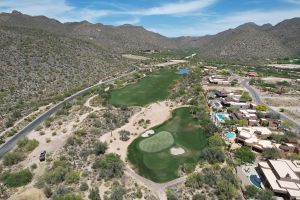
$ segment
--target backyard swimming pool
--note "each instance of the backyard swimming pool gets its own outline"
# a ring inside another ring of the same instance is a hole
[[[226,132],[225,135],[228,139],[233,139],[234,138],[236,134],[233,132]]]
[[[224,114],[221,113],[217,113],[216,116],[218,119],[219,120],[224,120],[225,118]]]
[[[261,178],[257,177],[257,175],[250,175],[250,180],[252,184],[261,189],[262,189],[261,184],[262,181]]]
[[[220,107],[222,105],[218,102],[215,102],[212,104],[216,107]]]
[[[178,69],[180,70],[176,73],[181,75],[185,75],[189,74],[190,70],[186,69]]]

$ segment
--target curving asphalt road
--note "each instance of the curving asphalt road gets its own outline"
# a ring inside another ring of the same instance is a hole
[[[100,85],[104,84],[108,84],[113,82],[118,79],[128,76],[131,74],[135,73],[139,70],[138,68],[134,68],[134,70],[130,72],[115,78],[110,79],[96,84],[86,88],[68,97],[64,100],[48,110],[42,114],[17,133],[12,137],[5,143],[0,146],[0,158],[8,152],[13,149],[19,139],[21,139],[25,137],[40,124],[46,119],[56,112],[58,110],[63,107],[64,104],[71,101],[77,97]]]
[[[263,104],[264,103],[261,98],[260,96],[254,88],[250,85],[249,84],[250,79],[243,79],[241,82],[241,86],[248,90],[250,93],[255,103],[259,104]],[[295,121],[290,119],[285,115],[284,114],[277,111],[269,107],[270,108],[268,108],[270,112],[279,114],[281,119],[284,120],[288,120],[292,122],[293,122],[294,126],[294,131],[299,132],[300,132],[300,123],[295,122]]]

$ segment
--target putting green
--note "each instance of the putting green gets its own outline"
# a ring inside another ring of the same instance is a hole
[[[201,158],[201,151],[207,146],[210,133],[199,125],[199,121],[192,116],[190,108],[179,108],[174,111],[171,119],[160,125],[152,128],[157,134],[148,138],[138,137],[128,146],[128,159],[137,169],[139,174],[153,181],[161,183],[172,180],[178,177],[180,166],[186,163],[197,163]],[[178,147],[183,148],[186,152],[181,155],[173,155],[169,152],[171,147]]]
[[[174,144],[174,139],[171,133],[170,133],[166,131],[162,131],[149,138],[145,139],[139,143],[139,147],[142,151],[151,153],[158,152],[159,152],[170,147]]]

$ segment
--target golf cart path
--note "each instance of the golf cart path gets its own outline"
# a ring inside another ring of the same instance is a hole
[[[130,167],[127,167],[125,174],[131,177],[141,184],[148,188],[150,190],[157,195],[160,200],[167,200],[167,197],[165,191],[166,188],[177,185],[177,184],[184,183],[186,179],[186,176],[178,178],[168,182],[164,183],[156,183],[139,175],[133,171]]]

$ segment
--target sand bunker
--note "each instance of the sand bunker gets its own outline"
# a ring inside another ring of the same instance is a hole
[[[145,138],[150,136],[151,135],[155,134],[154,130],[149,130],[145,132],[140,136],[143,137]]]
[[[177,148],[174,147],[170,149],[170,153],[173,155],[180,155],[185,153],[185,150],[182,148],[181,147]]]

